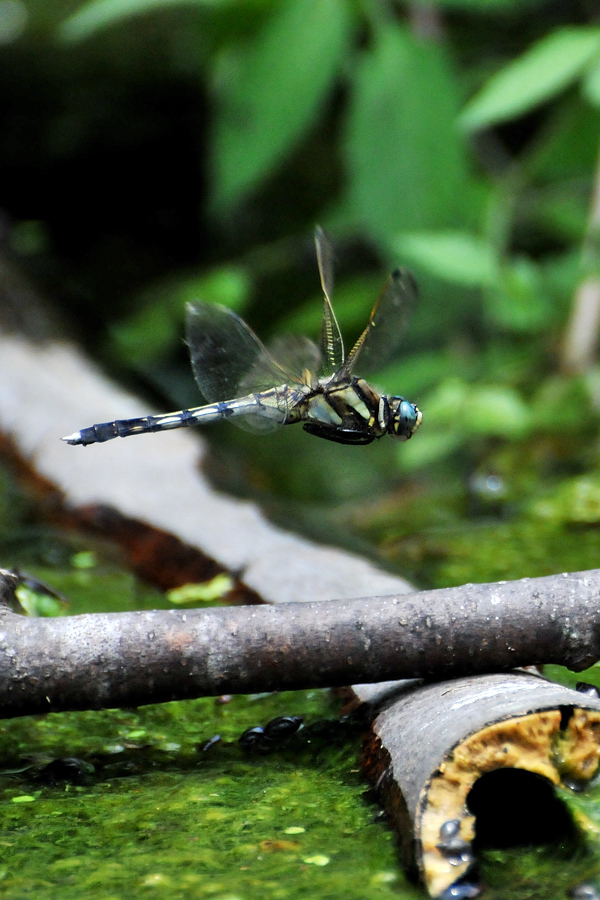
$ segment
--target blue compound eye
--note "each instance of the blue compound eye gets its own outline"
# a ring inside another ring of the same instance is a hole
[[[422,414],[417,406],[401,398],[390,398],[390,409],[392,412],[389,429],[391,433],[404,440],[408,439],[413,435],[420,425],[422,420]]]

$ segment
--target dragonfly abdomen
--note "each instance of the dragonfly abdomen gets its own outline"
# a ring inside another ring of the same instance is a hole
[[[104,442],[119,437],[126,437],[136,434],[150,433],[197,424],[197,419],[194,414],[195,410],[183,410],[175,413],[155,416],[151,415],[138,418],[101,423],[93,425],[64,438],[67,443],[75,445],[87,445]]]
[[[87,445],[104,442],[119,437],[126,437],[138,434],[151,433],[213,422],[232,417],[255,414],[265,418],[271,418],[281,423],[285,421],[285,411],[281,405],[280,389],[273,389],[262,394],[252,394],[244,397],[161,415],[150,415],[143,417],[96,424],[63,438],[65,442],[74,445]],[[279,399],[280,407],[274,404]],[[269,403],[267,398],[271,398],[273,402]]]

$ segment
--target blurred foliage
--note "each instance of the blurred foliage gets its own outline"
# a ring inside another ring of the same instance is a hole
[[[371,553],[426,586],[596,566],[595,485],[599,478],[598,441],[600,369],[593,360],[576,373],[566,365],[565,340],[578,286],[599,269],[594,185],[600,141],[600,29],[586,0],[563,5],[549,0],[249,0],[13,0],[0,5],[0,49],[4,231],[2,246],[52,298],[65,323],[98,356],[167,409],[198,403],[182,339],[184,302],[200,297],[233,307],[266,339],[286,330],[318,335],[321,301],[310,235],[316,221],[328,228],[337,246],[339,279],[334,303],[349,343],[360,333],[389,267],[403,263],[415,271],[423,295],[400,357],[379,373],[377,385],[416,401],[425,413],[422,429],[409,444],[382,443],[362,449],[328,445],[292,428],[258,440],[221,425],[205,431],[218,448],[211,473],[222,487],[259,498],[278,520]]]

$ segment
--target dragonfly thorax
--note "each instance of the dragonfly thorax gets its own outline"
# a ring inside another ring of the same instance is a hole
[[[305,430],[319,437],[345,444],[366,444],[387,434],[406,440],[417,430],[421,421],[421,414],[417,407],[401,397],[388,397],[380,394],[365,380],[354,377],[339,382],[335,378],[319,379],[319,384],[307,397],[296,406],[289,421],[303,421]]]

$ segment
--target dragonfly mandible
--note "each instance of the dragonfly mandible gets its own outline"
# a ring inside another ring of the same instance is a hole
[[[317,226],[315,241],[324,307],[320,347],[304,336],[286,336],[278,339],[267,349],[244,321],[232,311],[221,306],[201,301],[187,304],[187,338],[194,377],[207,405],[168,413],[92,425],[61,439],[72,445],[88,445],[121,437],[209,423],[227,418],[246,430],[265,433],[283,425],[301,422],[306,431],[318,437],[344,444],[367,444],[387,434],[406,441],[417,431],[423,415],[416,405],[402,397],[381,394],[365,380],[353,374],[359,363],[365,372],[378,367],[397,349],[408,317],[417,299],[416,283],[408,270],[395,269],[371,312],[368,324],[347,356],[331,300],[333,285],[333,252],[329,237]]]

